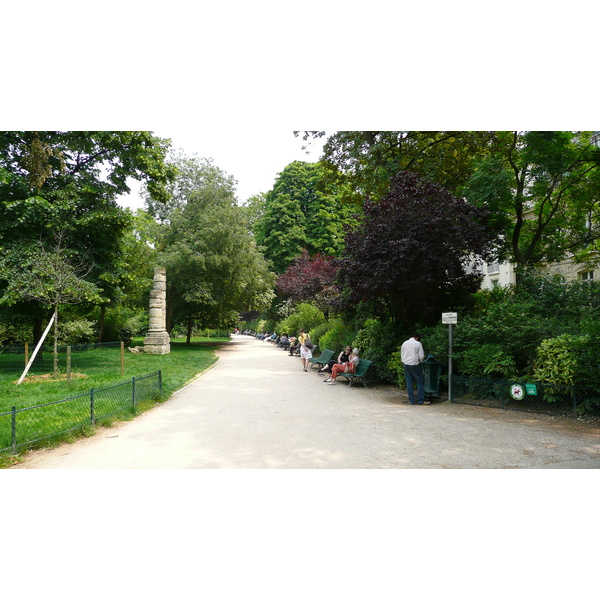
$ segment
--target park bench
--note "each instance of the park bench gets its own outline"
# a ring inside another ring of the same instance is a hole
[[[318,358],[310,358],[309,361],[311,363],[311,367],[314,365],[323,366],[327,365],[334,355],[334,351],[329,349],[324,349],[321,353]]]
[[[349,386],[351,386],[355,383],[360,381],[366,387],[365,377],[364,377],[369,367],[373,362],[368,360],[361,358],[356,373],[352,373],[340,372],[338,376],[342,376],[349,380]]]

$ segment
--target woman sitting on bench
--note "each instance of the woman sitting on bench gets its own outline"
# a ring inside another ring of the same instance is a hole
[[[350,354],[349,362],[345,364],[337,364],[333,365],[331,377],[324,381],[331,385],[335,385],[337,376],[341,372],[356,373],[357,368],[360,361],[358,356],[359,352],[358,348],[353,348],[351,356]]]

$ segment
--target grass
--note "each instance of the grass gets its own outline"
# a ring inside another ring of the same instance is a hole
[[[52,376],[40,379],[37,372],[35,377],[25,379],[21,385],[14,385],[21,374],[0,373],[0,413],[9,412],[13,406],[24,408],[72,398],[68,403],[62,403],[52,406],[51,422],[41,424],[40,420],[51,421],[42,415],[43,409],[28,411],[18,414],[28,416],[26,426],[33,431],[44,431],[44,437],[53,431],[60,431],[69,427],[69,423],[82,423],[75,430],[59,437],[69,439],[93,433],[90,429],[89,389],[100,390],[160,370],[162,371],[163,391],[160,397],[154,396],[131,410],[122,410],[127,400],[118,396],[131,394],[131,386],[116,387],[97,394],[98,414],[110,415],[99,424],[106,424],[117,419],[131,418],[136,414],[168,398],[216,362],[215,349],[228,342],[228,338],[193,338],[190,345],[177,341],[171,342],[171,353],[166,355],[132,354],[126,350],[124,360],[124,375],[121,375],[120,348],[101,348],[72,354],[72,372],[80,375],[68,382],[64,379],[64,365],[60,377],[56,378]],[[137,338],[133,345],[141,345],[144,338]],[[35,445],[47,445],[53,442],[49,440]],[[76,397],[81,394],[87,395],[80,400]],[[9,417],[0,417],[8,423]],[[138,384],[144,386],[144,379]],[[3,429],[9,427],[5,422]],[[1,442],[0,448],[5,447]]]

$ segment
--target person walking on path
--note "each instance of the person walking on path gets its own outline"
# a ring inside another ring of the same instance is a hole
[[[409,400],[407,401],[412,405],[418,404],[421,405],[429,405],[430,401],[425,401],[424,390],[424,379],[421,364],[424,359],[424,352],[423,347],[420,341],[420,335],[415,333],[401,345],[401,359],[404,366],[404,372],[406,380],[406,387]],[[417,382],[417,401],[415,402],[413,386],[413,381]]]
[[[304,371],[308,372],[309,361],[308,359],[312,358],[312,350],[313,346],[309,334],[304,332],[304,330],[300,330],[299,338],[300,348],[300,355]]]
[[[344,372],[355,373],[360,361],[358,356],[359,352],[358,348],[354,348],[348,362],[343,364],[333,364],[332,370],[331,377],[324,381],[330,385],[335,385],[337,376],[340,372]]]

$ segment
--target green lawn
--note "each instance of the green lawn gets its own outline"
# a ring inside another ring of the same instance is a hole
[[[23,421],[33,430],[42,432],[46,437],[53,427],[57,432],[72,427],[69,423],[89,422],[89,393],[91,388],[99,390],[161,370],[162,374],[163,392],[160,400],[165,400],[216,362],[215,351],[218,347],[229,342],[229,338],[195,338],[189,346],[180,341],[171,342],[171,353],[167,355],[136,355],[126,350],[124,359],[125,367],[121,376],[120,348],[100,348],[72,354],[72,373],[86,375],[82,378],[73,378],[70,383],[63,380],[50,380],[31,382],[25,381],[20,385],[14,385],[21,374],[0,373],[0,414],[9,412],[14,405],[18,409],[54,402],[84,394],[88,394],[81,402],[76,398],[69,402],[52,405],[52,423],[46,422],[41,425],[38,421],[49,419],[43,415],[50,412],[45,409],[37,409],[20,413],[19,431],[23,430]],[[113,402],[118,409],[124,401],[117,396],[131,394],[131,386],[122,386],[97,394],[99,414],[109,414],[102,405]],[[6,430],[3,437],[9,434],[9,415],[0,418],[7,422],[0,428]],[[132,413],[120,410],[113,418],[129,418]],[[142,345],[143,338],[135,339],[133,345]],[[154,402],[137,408],[142,410]],[[60,364],[63,372],[64,359]],[[140,386],[144,385],[144,381],[140,381]]]

